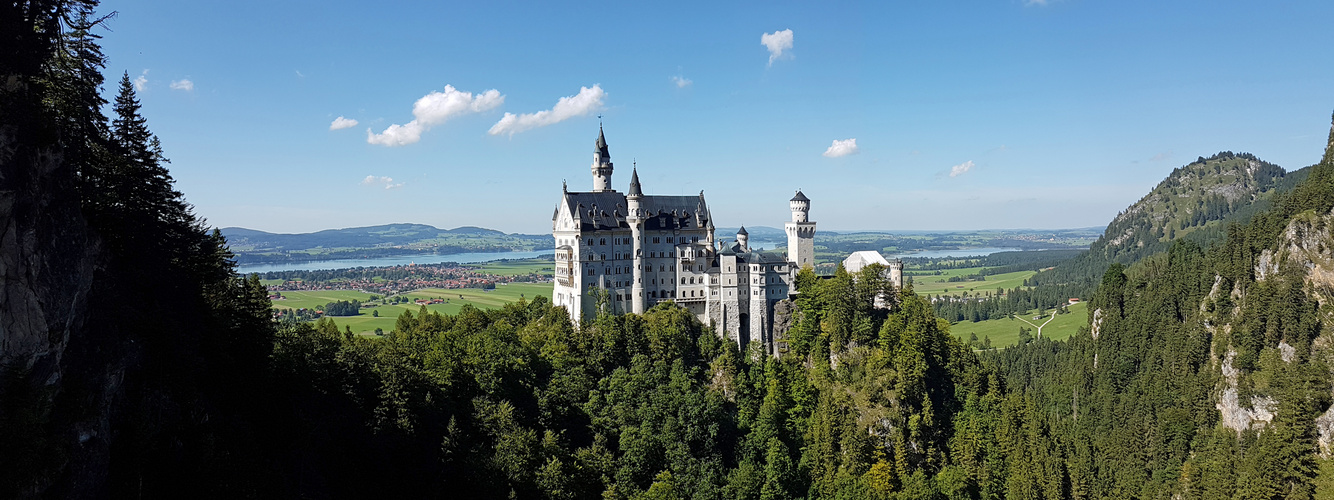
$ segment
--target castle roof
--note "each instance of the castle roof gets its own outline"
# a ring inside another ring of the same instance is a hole
[[[809,202],[810,200],[798,189],[795,195],[790,201],[794,201]]]
[[[637,168],[632,169],[632,175],[630,184],[627,196],[642,196],[643,194],[638,176],[637,175]]]
[[[741,226],[738,231],[736,235],[748,235],[748,233],[744,227],[745,226]]]
[[[871,250],[857,251],[852,253],[845,259],[843,263],[845,270],[850,273],[855,273],[872,264],[879,264],[888,267],[889,263],[879,252]]]
[[[599,136],[595,143],[595,153],[600,153],[605,160],[610,158],[608,147],[601,125],[599,126]]]
[[[644,230],[689,230],[704,229],[710,221],[707,205],[702,197],[693,195],[644,195],[639,204],[645,215]],[[619,192],[564,192],[561,202],[572,215],[581,231],[630,229],[627,221],[628,209],[626,195]]]

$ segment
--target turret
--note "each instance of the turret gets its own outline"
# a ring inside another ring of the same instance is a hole
[[[632,233],[632,252],[633,262],[631,299],[631,312],[641,315],[644,311],[644,299],[643,272],[644,264],[643,237],[644,215],[642,208],[643,193],[637,173],[637,168],[632,168],[632,176],[626,198],[628,207],[627,221]]]
[[[813,238],[816,228],[816,223],[809,220],[810,200],[799,189],[789,203],[793,220],[785,223],[788,245],[787,244],[788,261],[793,264],[793,269],[797,270],[808,265],[814,266],[814,251]]]
[[[736,238],[738,244],[742,250],[747,251],[749,250],[748,245],[748,233],[743,225],[738,231]]]
[[[792,222],[804,223],[808,221],[810,201],[799,189],[790,201],[790,207],[792,214]]]
[[[593,179],[593,192],[608,192],[613,191],[611,184],[611,178],[613,171],[613,166],[606,141],[601,126],[599,128],[599,136],[595,143],[595,149],[593,162],[591,168]]]

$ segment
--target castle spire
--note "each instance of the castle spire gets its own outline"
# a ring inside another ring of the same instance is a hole
[[[637,168],[632,168],[632,175],[628,191],[626,196],[643,196],[641,185],[637,173]]]
[[[611,192],[615,190],[611,187],[611,177],[614,169],[609,152],[609,150],[601,124],[599,127],[599,135],[595,143],[595,147],[594,158],[591,170],[593,177],[593,192]]]

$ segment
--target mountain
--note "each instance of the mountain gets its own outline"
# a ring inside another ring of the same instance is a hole
[[[1120,213],[1110,222],[1102,236],[1091,245],[1088,252],[1033,277],[1031,284],[1084,284],[1089,292],[1111,263],[1131,264],[1147,256],[1166,251],[1175,239],[1187,239],[1204,246],[1221,240],[1230,222],[1245,223],[1253,214],[1268,208],[1276,194],[1289,191],[1309,174],[1309,167],[1288,174],[1281,167],[1262,160],[1251,154],[1225,151],[1175,169],[1147,194]]]
[[[221,231],[235,250],[248,251],[280,250],[285,251],[304,250],[316,248],[378,247],[412,245],[428,245],[435,240],[452,240],[464,237],[481,237],[499,240],[512,239],[535,243],[540,241],[544,243],[550,239],[549,235],[508,234],[497,230],[468,226],[451,229],[440,229],[429,225],[405,223],[397,223],[373,226],[325,230],[309,233],[288,234],[267,232],[238,227],[221,228]]]
[[[364,258],[424,254],[452,254],[470,252],[532,251],[553,246],[551,235],[509,234],[495,230],[471,226],[443,229],[421,224],[399,223],[374,226],[325,230],[311,233],[291,234],[272,233],[237,227],[221,228],[239,264],[268,263],[281,263],[348,258]]]
[[[1045,431],[1026,444],[1044,457],[1010,470],[1034,470],[1033,484],[1061,484],[1069,489],[1047,498],[1326,498],[1334,489],[1334,408],[1331,404],[1331,363],[1334,353],[1334,225],[1334,128],[1320,164],[1302,172],[1303,179],[1270,195],[1268,205],[1233,226],[1213,245],[1203,246],[1181,237],[1164,252],[1148,256],[1129,266],[1111,263],[1089,302],[1089,328],[1064,342],[1043,341],[986,355],[984,362],[995,368],[1009,390],[1025,396],[1022,405]],[[1125,248],[1129,237],[1109,247]]]

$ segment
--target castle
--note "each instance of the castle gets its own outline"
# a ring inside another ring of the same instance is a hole
[[[715,240],[715,227],[704,195],[645,195],[635,168],[625,194],[612,189],[613,162],[600,126],[592,163],[593,189],[588,192],[563,191],[552,218],[555,253],[554,305],[565,307],[574,322],[596,315],[600,301],[613,313],[641,313],[659,302],[670,300],[694,314],[702,323],[715,325],[720,334],[744,347],[756,342],[774,356],[784,349],[782,339],[774,339],[775,305],[789,297],[794,278],[802,266],[814,265],[814,236],[817,224],[809,220],[810,200],[799,191],[789,202],[792,218],[785,225],[788,255],[750,249],[746,230],[742,226],[731,243]]]

